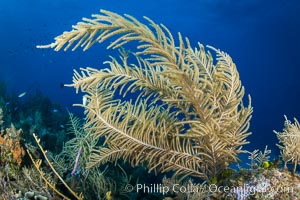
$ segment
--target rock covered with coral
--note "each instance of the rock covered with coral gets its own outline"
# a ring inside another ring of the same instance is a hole
[[[277,199],[296,200],[300,198],[300,176],[289,171],[277,168],[267,169],[260,168],[248,170],[246,169],[241,170],[232,176],[220,182],[217,187],[222,188],[220,193],[212,193],[212,196],[218,199],[222,198],[227,199],[245,200],[264,199]],[[230,189],[227,191],[223,190],[226,187]]]

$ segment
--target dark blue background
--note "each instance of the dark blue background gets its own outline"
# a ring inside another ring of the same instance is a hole
[[[72,69],[88,66],[102,68],[102,62],[108,58],[108,53],[102,45],[95,46],[85,53],[80,50],[73,52],[55,52],[50,49],[35,49],[36,44],[47,44],[52,42],[54,37],[66,30],[70,30],[72,25],[81,20],[82,17],[88,17],[93,13],[97,13],[101,9],[111,10],[120,14],[127,13],[141,20],[143,16],[148,16],[156,22],[165,24],[175,36],[179,31],[184,36],[188,36],[192,44],[196,45],[198,41],[205,45],[211,45],[230,54],[237,66],[247,94],[251,94],[254,110],[251,126],[252,135],[248,138],[252,143],[245,148],[252,150],[256,148],[263,149],[265,145],[269,145],[274,152],[278,151],[275,145],[277,140],[273,130],[282,130],[285,113],[291,119],[296,116],[300,120],[300,107],[299,100],[300,88],[299,79],[300,65],[298,60],[300,52],[300,19],[299,15],[300,5],[299,0],[238,0],[189,0],[146,1],[140,0],[93,0],[12,0],[8,1],[1,1],[0,6],[0,80],[4,80],[8,84],[10,92],[20,93],[24,91],[30,92],[38,88],[55,101],[60,103],[65,107],[70,107],[74,103],[81,102],[81,96],[76,94],[73,88],[60,88],[60,83],[70,83],[72,79]]]

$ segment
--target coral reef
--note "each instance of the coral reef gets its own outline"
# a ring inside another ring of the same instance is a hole
[[[267,169],[259,168],[252,170],[241,170],[228,178],[224,180],[219,183],[220,186],[225,186],[229,188],[228,192],[224,192],[221,194],[217,194],[211,195],[216,197],[216,199],[234,199],[238,200],[271,199],[300,199],[300,179],[299,175],[292,175],[289,171],[283,170],[277,168]]]
[[[210,52],[205,50],[204,46],[199,43],[198,48],[192,48],[187,38],[183,39],[179,33],[177,45],[171,33],[165,26],[156,24],[148,18],[149,26],[128,15],[124,17],[112,12],[102,10],[100,15],[93,15],[92,19],[83,18],[84,22],[79,22],[72,31],[66,32],[55,38],[55,42],[49,45],[38,46],[38,48],[53,48],[57,51],[63,48],[74,50],[81,46],[85,50],[89,49],[93,44],[114,38],[107,48],[120,49],[121,62],[114,58],[106,62],[111,68],[98,70],[94,68],[81,69],[81,72],[74,71],[73,84],[69,85],[86,93],[84,106],[87,120],[86,127],[92,130],[89,136],[95,139],[105,138],[104,146],[93,149],[86,167],[91,168],[110,161],[114,162],[122,158],[133,166],[146,165],[150,171],[161,172],[175,171],[175,176],[185,177],[190,176],[197,177],[207,181],[217,176],[227,169],[228,165],[238,161],[238,154],[244,152],[241,147],[247,143],[248,129],[252,111],[250,100],[247,108],[243,104],[244,89],[242,85],[235,65],[229,55],[212,47],[208,47],[216,54],[216,62]],[[133,41],[138,41],[137,50],[129,52],[120,48]],[[136,60],[131,62],[130,54]]]
[[[1,87],[5,88],[5,84],[0,82],[0,93],[4,95],[0,97],[0,106],[2,109],[2,115],[5,116],[5,121],[2,122],[2,127],[9,127],[12,122],[15,127],[22,129],[25,134],[21,137],[26,140],[34,142],[32,137],[32,133],[37,133],[39,137],[43,140],[45,147],[53,152],[58,153],[61,151],[63,141],[67,139],[66,134],[64,127],[68,120],[68,116],[67,112],[62,109],[59,104],[53,102],[47,97],[42,94],[39,90],[34,91],[27,91],[26,95],[20,98],[15,94],[7,95],[5,89],[2,89]],[[56,143],[56,145],[50,145],[49,141]]]
[[[50,193],[45,190],[39,181],[40,177],[34,176],[35,172],[32,172],[32,169],[26,168],[23,164],[25,153],[23,146],[23,131],[20,129],[17,130],[13,124],[11,124],[10,128],[2,129],[0,137],[0,199],[19,199],[23,197],[29,197],[28,195],[32,194],[32,198],[37,199],[47,199]]]
[[[300,199],[300,178],[295,169],[299,163],[299,140],[300,126],[297,120],[292,124],[286,117],[284,132],[276,132],[280,144],[281,156],[284,162],[284,169],[280,168],[280,159],[270,161],[270,151],[267,146],[263,151],[256,150],[249,152],[242,149],[247,142],[248,130],[252,112],[251,99],[249,95],[248,106],[244,106],[244,90],[235,65],[229,55],[210,46],[205,48],[201,43],[194,49],[187,38],[183,39],[180,33],[176,40],[165,26],[156,24],[147,17],[148,26],[129,15],[121,16],[115,13],[102,10],[101,14],[93,15],[92,19],[85,18],[70,30],[55,38],[55,42],[38,48],[70,49],[75,50],[80,47],[87,51],[96,43],[112,39],[107,48],[118,49],[119,58],[112,57],[104,63],[110,67],[104,69],[84,68],[74,72],[73,83],[68,85],[84,93],[82,104],[75,104],[85,109],[85,121],[70,113],[68,125],[59,105],[51,103],[49,99],[38,94],[21,104],[15,94],[11,97],[5,96],[6,86],[0,81],[0,119],[1,132],[0,139],[0,199],[105,199],[109,200],[128,199],[162,199],[166,200],[231,199],[243,200],[250,199]],[[235,170],[231,168],[238,160],[239,153],[249,153],[249,169],[239,168]],[[137,45],[137,49],[125,50],[131,42]],[[292,173],[286,168],[289,163],[295,164]],[[32,145],[31,133],[38,132],[32,136],[38,146]],[[140,185],[145,185],[144,191],[137,190]],[[161,172],[172,172],[164,174],[172,178],[162,177]],[[65,141],[61,148],[57,148],[57,144]],[[57,138],[53,146],[53,137]],[[27,155],[22,147],[26,147]]]

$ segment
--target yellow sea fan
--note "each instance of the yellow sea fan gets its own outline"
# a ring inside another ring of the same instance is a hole
[[[69,85],[85,93],[85,105],[79,105],[85,107],[86,121],[86,128],[89,132],[89,136],[95,139],[104,138],[104,144],[92,150],[88,167],[93,167],[108,161],[115,161],[121,158],[134,166],[146,165],[150,171],[161,172],[174,171],[176,175],[198,177],[207,181],[217,176],[232,163],[238,161],[238,154],[244,152],[241,147],[247,143],[248,130],[252,112],[251,100],[249,95],[249,104],[246,108],[243,103],[244,89],[239,78],[238,72],[234,63],[228,54],[212,47],[207,47],[216,54],[215,58],[200,42],[196,48],[191,47],[189,40],[178,34],[177,41],[166,27],[155,23],[147,17],[148,26],[129,15],[121,16],[112,12],[101,10],[101,14],[93,15],[92,19],[85,18],[70,30],[55,38],[55,42],[49,45],[38,46],[38,48],[53,48],[57,51],[63,48],[75,50],[80,47],[86,50],[96,43],[111,39],[110,43],[107,48],[119,49],[132,41],[137,41],[137,48],[130,53],[126,51],[120,51],[120,59],[112,58],[105,63],[109,65],[107,69],[83,68],[78,71],[74,71],[73,84]],[[127,59],[131,55],[136,59]]]
[[[293,123],[284,116],[285,118],[284,127],[282,132],[273,131],[276,134],[280,144],[277,144],[281,151],[281,155],[285,163],[285,168],[287,168],[287,163],[290,162],[294,163],[294,173],[296,170],[296,168],[299,163],[300,165],[300,125],[297,119],[295,117],[294,119],[294,123]]]

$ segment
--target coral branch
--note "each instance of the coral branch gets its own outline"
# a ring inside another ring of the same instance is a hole
[[[53,166],[51,162],[48,158],[46,154],[47,153],[40,144],[40,139],[33,133],[34,138],[36,141],[44,157],[51,169],[54,173],[68,190],[77,200],[83,200],[83,196],[81,192],[78,196],[78,194],[74,192],[62,178],[58,173]],[[42,161],[40,159],[36,161],[33,158],[30,152],[27,149],[27,152],[29,155],[35,167],[40,174],[43,179],[49,187],[50,187],[58,194],[65,199],[70,199],[56,189],[55,185],[49,182],[47,178],[45,178],[44,172],[40,169]]]

